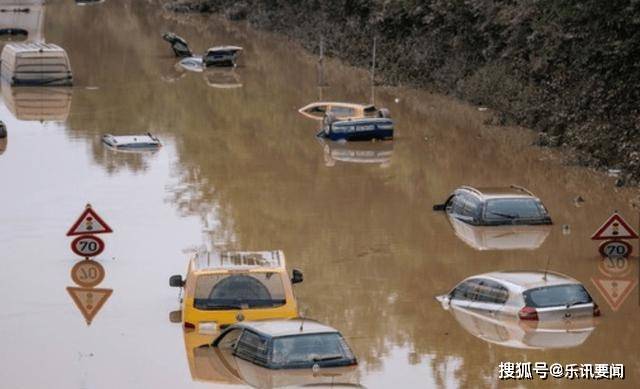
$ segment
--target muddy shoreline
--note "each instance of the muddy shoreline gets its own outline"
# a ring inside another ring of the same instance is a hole
[[[564,148],[572,151],[574,163],[597,168],[622,170],[617,185],[637,185],[640,174],[640,110],[636,107],[640,94],[633,81],[640,79],[640,68],[637,64],[640,48],[640,29],[634,28],[633,15],[640,15],[640,5],[623,8],[619,5],[604,7],[595,3],[578,7],[541,2],[527,5],[501,5],[488,1],[470,1],[463,8],[444,0],[421,6],[398,3],[386,4],[374,0],[285,3],[260,0],[190,0],[164,2],[167,9],[178,12],[196,12],[219,13],[232,20],[247,20],[253,27],[283,34],[298,41],[311,52],[318,53],[321,36],[326,55],[339,58],[352,65],[367,67],[371,66],[371,51],[374,36],[377,43],[376,83],[413,86],[451,95],[477,105],[489,107],[497,112],[489,124],[498,125],[521,125],[538,131],[537,145]],[[603,23],[605,19],[615,19],[616,23]]]

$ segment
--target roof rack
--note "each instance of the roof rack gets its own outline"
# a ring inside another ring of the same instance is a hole
[[[513,184],[509,186],[514,189],[519,190],[533,197],[536,197],[532,192],[523,187],[518,185]]]

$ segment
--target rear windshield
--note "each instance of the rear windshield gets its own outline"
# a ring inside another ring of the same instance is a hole
[[[528,290],[524,292],[525,305],[538,308],[570,305],[591,303],[592,301],[591,297],[583,286],[578,284],[570,284],[568,285],[561,285],[537,288]]]
[[[350,349],[342,337],[339,333],[326,333],[324,334],[315,334],[290,336],[275,338],[273,342],[273,350],[272,363],[274,368],[291,368],[310,367],[317,363],[320,366],[341,366],[355,364],[355,359]]]
[[[546,211],[539,201],[529,198],[506,198],[504,199],[498,199],[488,200],[486,204],[485,218],[491,220],[516,219],[530,219],[543,218],[547,216]]]
[[[197,309],[210,310],[244,309],[253,308],[270,308],[285,305],[285,293],[282,279],[279,273],[271,272],[220,274],[202,275],[197,278],[194,305]]]

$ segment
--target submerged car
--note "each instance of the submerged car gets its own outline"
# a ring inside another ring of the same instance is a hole
[[[522,321],[515,317],[495,315],[477,310],[465,308],[457,305],[451,305],[449,310],[460,326],[472,335],[484,341],[505,347],[521,349],[540,349],[569,348],[578,346],[584,343],[594,330],[597,324],[597,318],[591,317],[585,317],[574,319],[569,318],[559,321]]]
[[[15,43],[11,42],[4,46],[0,55],[1,59],[1,78],[12,86],[24,85],[29,86],[73,86],[73,79],[69,57],[64,49],[54,44],[40,43]]]
[[[186,330],[184,334],[185,349],[192,380],[212,384],[240,385],[264,388],[297,387],[326,387],[323,385],[331,385],[328,387],[360,387],[357,366],[324,367],[320,369],[272,369],[255,364],[247,359],[232,355],[235,351],[228,342],[220,347],[212,347],[212,336],[206,336],[194,331]]]
[[[167,32],[162,35],[162,37],[164,40],[170,43],[175,56],[181,58],[186,57],[190,57],[193,55],[190,49],[186,40],[172,32]]]
[[[554,320],[563,320],[587,317],[595,317],[600,316],[600,310],[584,286],[578,281],[568,276],[559,273],[548,271],[499,271],[469,277],[461,282],[447,294],[436,297],[445,310],[451,307],[467,309],[501,317],[512,317],[521,320],[539,321]]]
[[[214,66],[235,66],[238,58],[242,52],[244,48],[237,46],[216,46],[208,49],[203,58],[204,65],[207,67]]]
[[[269,320],[238,323],[230,326],[219,335],[212,343],[212,347],[230,351],[233,356],[268,369],[303,369],[353,366],[357,365],[357,360],[350,348],[339,331],[333,328],[310,319],[300,318],[289,320]]]
[[[390,118],[389,110],[385,108],[377,108],[371,104],[362,104],[339,102],[326,102],[323,101],[311,103],[299,109],[298,112],[307,117],[312,119],[322,121],[328,114],[337,120],[355,119],[362,118]]]
[[[368,118],[354,119],[338,120],[328,114],[323,122],[323,128],[317,133],[317,137],[329,139],[333,141],[357,141],[380,140],[388,140],[393,139],[394,128],[394,124],[393,120],[386,118]]]
[[[175,275],[170,278],[170,287],[185,287],[182,308],[182,319],[184,327],[206,332],[214,332],[238,321],[280,318],[294,318],[298,316],[297,304],[292,285],[303,281],[303,273],[295,268],[290,280],[287,273],[284,252],[278,250],[274,251],[231,251],[219,253],[205,252],[197,253],[189,263],[185,280],[179,275]]]
[[[525,188],[515,185],[504,188],[476,188],[469,186],[462,186],[454,191],[443,204],[434,205],[433,209],[437,211],[444,210],[451,217],[470,225],[485,226],[507,225],[511,224],[524,225],[543,225],[552,224],[552,220],[541,200]]]
[[[109,134],[103,135],[102,140],[105,144],[115,149],[122,150],[131,150],[154,149],[158,149],[161,145],[159,139],[150,133],[146,133],[148,134],[120,136],[116,136]]]

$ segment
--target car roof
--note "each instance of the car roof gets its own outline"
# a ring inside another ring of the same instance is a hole
[[[23,43],[19,42],[10,42],[5,45],[5,47],[12,50],[17,53],[37,53],[46,52],[48,53],[53,52],[60,53],[64,53],[64,50],[59,46],[55,44],[49,43],[27,42]]]
[[[318,102],[313,102],[299,109],[299,111],[304,111],[311,108],[318,106],[328,106],[339,107],[361,109],[370,109],[374,106],[370,104],[350,103],[346,102],[328,101],[316,101]]]
[[[283,251],[279,250],[273,250],[271,251],[227,251],[221,252],[203,251],[196,253],[192,260],[193,268],[197,271],[235,269],[269,269],[278,270],[285,269],[285,257]]]
[[[271,320],[245,321],[234,324],[232,327],[240,328],[245,328],[261,334],[268,337],[278,337],[296,335],[314,334],[323,333],[340,333],[334,328],[311,319],[297,318],[299,319],[279,319]]]
[[[534,271],[499,271],[486,273],[470,277],[468,278],[487,278],[507,284],[521,291],[539,287],[548,286],[572,284],[581,284],[580,282],[573,278],[557,272],[540,270]]]
[[[512,198],[516,197],[527,198],[537,198],[534,194],[525,188],[520,186],[514,185],[503,187],[475,187],[464,185],[457,190],[463,190],[471,192],[484,199],[499,198]]]

